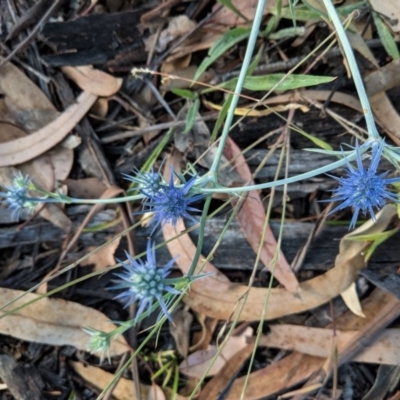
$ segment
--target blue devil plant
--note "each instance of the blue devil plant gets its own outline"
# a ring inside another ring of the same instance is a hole
[[[382,139],[380,143],[374,142],[372,149],[371,161],[369,167],[365,168],[362,161],[362,156],[357,142],[355,150],[356,156],[357,168],[354,168],[347,160],[347,176],[338,178],[332,177],[340,183],[337,189],[333,190],[334,194],[332,198],[325,201],[341,201],[342,203],[332,210],[330,214],[348,207],[352,207],[353,211],[353,216],[350,223],[350,229],[354,228],[360,212],[365,215],[369,213],[375,222],[375,210],[379,210],[385,205],[387,200],[390,200],[399,203],[398,196],[387,189],[388,185],[398,182],[400,182],[400,178],[385,178],[389,171],[379,174],[378,175],[377,170],[385,143]]]

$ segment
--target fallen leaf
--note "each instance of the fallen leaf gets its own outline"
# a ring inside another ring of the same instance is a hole
[[[220,372],[220,371],[229,361],[235,354],[247,346],[248,338],[252,336],[254,330],[250,327],[248,327],[238,336],[230,336],[223,345],[221,352],[216,356],[219,350],[219,347],[214,345],[210,345],[207,350],[199,350],[189,355],[186,359],[182,361],[179,367],[180,371],[186,375],[192,377],[200,378],[204,376],[212,376]]]
[[[249,288],[244,285],[230,282],[210,263],[206,263],[201,272],[209,272],[213,274],[193,283],[190,290],[183,300],[194,310],[214,318],[226,320],[236,317],[235,313],[240,309],[239,321],[256,321],[262,317],[265,305],[265,299],[269,293],[268,304],[263,317],[267,320],[279,318],[283,316],[302,312],[320,306],[338,295],[346,289],[355,281],[359,270],[365,267],[363,252],[365,243],[349,240],[341,241],[341,251],[335,260],[335,267],[324,274],[299,284],[301,297],[297,297],[285,289],[278,288],[268,289],[255,287]],[[179,256],[175,262],[184,274],[188,273],[196,248],[188,235],[176,236],[176,232],[186,230],[182,221],[178,221],[175,229],[168,223],[163,228],[163,233],[172,257]],[[372,221],[363,228],[363,232],[377,232],[384,229],[396,213],[396,207],[392,205],[387,205],[377,215],[378,219],[376,225]],[[203,262],[199,261],[196,272],[200,272]]]
[[[69,301],[53,298],[42,298],[38,295],[10,289],[0,288],[0,304],[6,304],[13,303],[3,308],[0,313],[0,334],[8,335],[23,340],[57,346],[69,345],[83,351],[87,350],[89,335],[81,329],[88,327],[102,331],[109,332],[117,327],[102,313],[94,309]],[[129,350],[129,346],[122,336],[110,343],[110,356],[120,355]],[[23,306],[29,302],[35,302],[16,311],[10,315],[5,315],[6,313]]]
[[[356,315],[364,318],[365,316],[362,311],[361,305],[358,296],[355,283],[353,283],[344,291],[340,294],[343,300],[349,309]]]
[[[62,114],[49,124],[35,132],[25,137],[4,143],[0,144],[0,166],[16,165],[30,160],[42,154],[53,147],[63,139],[75,126],[84,116],[96,99],[97,96],[84,92],[81,93],[76,102],[65,110]]]
[[[182,357],[187,357],[189,350],[189,341],[193,319],[192,315],[189,311],[187,307],[180,303],[175,310],[172,316],[173,318],[173,322],[169,321],[169,331],[175,342],[177,350]]]
[[[197,23],[191,20],[185,15],[183,14],[171,18],[166,29],[163,30],[160,35],[157,43],[156,48],[158,52],[163,52],[171,42],[177,39],[183,35],[195,29],[197,25]],[[146,45],[151,44],[154,40],[151,35],[147,40],[145,40]]]
[[[242,24],[242,25],[247,22],[227,7],[223,7],[222,9],[214,14],[207,25],[212,25],[217,24],[224,25],[228,27],[235,27]],[[231,0],[231,4],[249,21],[253,21],[258,3],[258,0],[249,0],[245,1],[239,0]],[[269,0],[267,4],[263,11],[264,16],[268,14],[270,9],[276,7],[276,0]],[[218,1],[213,8],[214,13],[220,5]],[[287,5],[287,1],[283,0],[281,3],[281,7],[285,7]]]
[[[379,14],[385,17],[388,25],[392,30],[394,32],[400,32],[400,11],[399,7],[398,0],[387,0],[383,1],[379,0],[370,0],[370,4],[375,11]]]
[[[107,189],[106,185],[99,179],[95,177],[87,178],[75,180],[71,179],[65,179],[64,182],[68,187],[69,193],[71,197],[87,199],[91,199],[100,198]]]
[[[215,399],[219,398],[219,396],[231,381],[233,376],[240,370],[245,362],[251,354],[254,348],[254,344],[248,344],[239,350],[224,366],[205,386],[200,393],[198,400],[202,400]]]
[[[115,257],[114,259],[114,254],[118,247],[121,239],[121,237],[119,237],[99,249],[88,256],[80,265],[83,266],[94,265],[94,271],[102,271],[108,267],[116,264]],[[86,250],[86,252],[91,252],[98,247],[90,246]]]
[[[77,362],[70,362],[70,364],[76,373],[80,375],[85,380],[100,390],[104,390],[110,382],[114,379],[115,375],[99,368]],[[115,387],[112,393],[113,397],[118,400],[139,400],[139,398],[136,394],[134,381],[121,377]],[[152,386],[140,384],[140,398],[144,399],[165,400],[165,396],[160,387],[154,384]]]
[[[335,335],[338,351],[342,350],[346,345],[358,331],[343,331],[336,329],[315,328],[303,326],[291,325],[281,324],[283,325],[270,325],[271,333],[260,338],[259,345],[269,347],[295,351],[314,356],[329,358],[331,350],[332,338]],[[400,358],[400,329],[387,329],[381,333],[374,342],[365,347],[364,351],[356,355],[351,361],[355,362],[376,363],[392,365],[398,365]]]
[[[326,359],[294,352],[288,356],[258,371],[251,373],[249,377],[243,377],[236,379],[226,397],[227,400],[235,400],[241,396],[245,382],[248,378],[246,394],[246,400],[254,400],[274,395],[302,382],[311,376],[324,365]],[[389,303],[393,296],[377,288],[368,298],[363,301],[363,308],[366,315],[366,319],[357,317],[351,312],[347,312],[335,320],[335,329],[348,330],[359,330],[366,326],[379,312],[382,307]],[[306,387],[310,386],[307,382]]]
[[[123,81],[122,78],[116,78],[109,74],[97,69],[95,69],[91,66],[77,66],[79,67],[63,66],[62,71],[84,91],[93,95],[101,97],[105,97],[112,96],[120,90]]]
[[[258,254],[265,222],[265,210],[258,191],[254,190],[249,192],[239,212],[236,217],[245,236],[255,253]],[[290,292],[294,294],[299,294],[299,283],[293,271],[287,261],[283,253],[280,250],[276,266],[273,262],[275,256],[278,250],[275,238],[270,228],[268,226],[265,236],[263,245],[260,252],[260,259],[266,268],[271,271],[276,279]],[[225,147],[224,152],[225,157],[229,160],[235,160],[235,168],[237,172],[246,184],[250,185],[254,184],[251,172],[246,162],[245,158],[236,144],[228,137]]]

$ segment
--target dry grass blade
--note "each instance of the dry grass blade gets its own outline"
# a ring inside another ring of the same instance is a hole
[[[258,253],[262,236],[263,229],[265,222],[265,210],[258,191],[250,191],[244,203],[236,217],[245,236],[255,253]],[[273,273],[275,278],[290,292],[294,294],[299,294],[299,284],[295,275],[282,252],[277,247],[276,241],[270,228],[268,228],[264,241],[263,247],[261,249],[260,259],[266,267]],[[224,151],[224,154],[228,160],[235,160],[235,168],[237,172],[248,185],[254,184],[251,173],[245,159],[237,145],[228,137]],[[278,261],[274,269],[273,259],[277,252],[279,252]]]

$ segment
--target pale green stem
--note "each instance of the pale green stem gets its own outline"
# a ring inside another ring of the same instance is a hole
[[[353,51],[342,24],[334,6],[331,0],[323,0],[325,6],[336,31],[339,40],[344,52],[353,77],[354,82],[366,121],[368,132],[370,139],[380,139],[375,123],[372,111],[361,76]]]
[[[235,113],[240,94],[244,83],[251,60],[258,35],[263,15],[263,11],[266,4],[266,0],[259,0],[256,11],[245,55],[231,103],[228,111],[223,130],[213,163],[210,170],[214,175],[217,181],[218,168],[220,161]]]

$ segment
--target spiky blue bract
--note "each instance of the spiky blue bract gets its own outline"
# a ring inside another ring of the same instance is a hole
[[[150,196],[154,196],[160,189],[163,183],[163,180],[160,174],[154,171],[153,167],[149,172],[142,173],[138,170],[134,171],[135,175],[133,176],[127,174],[123,174],[124,178],[127,180],[137,184],[138,185],[138,189],[144,192],[149,194]]]
[[[156,264],[154,244],[148,241],[147,250],[147,261],[133,259],[127,252],[127,261],[123,262],[119,260],[118,261],[125,270],[124,273],[116,274],[121,279],[116,282],[117,284],[111,289],[123,289],[124,291],[115,297],[124,301],[126,307],[135,302],[138,301],[137,317],[141,315],[147,307],[150,314],[152,305],[156,300],[160,305],[163,313],[172,321],[171,316],[168,311],[167,305],[163,297],[167,293],[178,295],[182,293],[169,285],[167,278],[174,263],[175,259],[170,260],[163,268],[157,268]]]
[[[183,218],[188,218],[195,223],[199,222],[188,212],[199,212],[201,211],[190,206],[190,204],[205,197],[206,195],[193,193],[193,187],[198,176],[194,176],[180,187],[175,185],[174,181],[176,175],[172,166],[171,169],[169,183],[162,185],[158,191],[154,194],[141,190],[142,193],[147,196],[148,200],[146,204],[149,208],[148,211],[154,212],[154,217],[152,222],[154,226],[152,234],[158,225],[164,226],[165,224],[170,223],[175,227],[178,221]],[[182,181],[182,178],[178,178]]]
[[[11,186],[3,185],[5,192],[0,192],[0,197],[3,197],[8,204],[9,208],[13,211],[13,215],[19,215],[20,211],[24,208],[29,209],[29,212],[33,210],[35,206],[34,202],[28,200],[28,190],[32,188],[33,185],[31,179],[27,176],[23,176],[20,172],[14,176]]]
[[[351,220],[349,229],[354,228],[360,212],[365,216],[368,212],[374,221],[376,220],[375,211],[380,209],[386,204],[387,199],[399,203],[398,195],[388,191],[387,186],[393,183],[400,182],[400,178],[385,178],[389,171],[377,175],[377,170],[385,144],[383,140],[379,144],[375,143],[372,147],[372,153],[370,165],[367,169],[363,166],[361,152],[357,142],[355,149],[356,153],[357,168],[355,168],[347,161],[347,176],[339,178],[333,176],[339,183],[338,189],[333,190],[334,194],[332,198],[325,201],[342,201],[342,203],[329,213],[331,214],[347,207],[353,207],[353,216]]]

